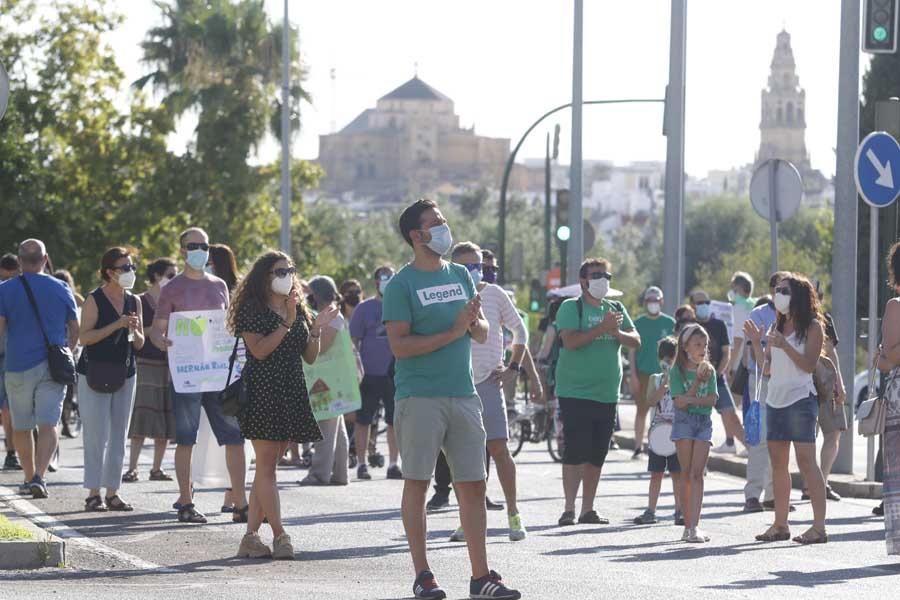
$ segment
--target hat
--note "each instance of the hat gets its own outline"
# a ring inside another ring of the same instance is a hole
[[[645,301],[650,298],[653,297],[661,299],[665,296],[662,291],[659,287],[655,286],[649,286],[645,291],[643,296]]]

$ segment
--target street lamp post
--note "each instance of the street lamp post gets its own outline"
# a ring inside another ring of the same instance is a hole
[[[572,103],[566,103],[549,110],[537,119],[524,133],[508,157],[501,182],[498,235],[498,263],[501,268],[499,274],[503,283],[505,263],[507,194],[509,179],[518,152],[529,134],[542,122],[548,117],[572,106]],[[581,105],[633,104],[665,103],[665,99],[613,99],[611,100],[599,100],[583,101]]]
[[[288,0],[284,0],[284,18],[282,40],[282,96],[281,119],[282,154],[281,169],[281,223],[280,242],[281,250],[287,254],[291,255],[291,189],[290,166],[291,157],[290,104],[290,26],[288,16]]]

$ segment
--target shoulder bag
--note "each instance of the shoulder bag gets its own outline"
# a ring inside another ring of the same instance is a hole
[[[51,344],[46,334],[34,296],[25,276],[21,275],[20,280],[26,292],[28,299],[36,317],[48,354],[48,365],[51,378],[57,383],[65,385],[73,385],[76,381],[76,375],[75,364],[72,352],[66,345]]]
[[[868,399],[861,403],[857,410],[858,430],[860,436],[871,437],[884,434],[887,408],[885,395],[896,377],[896,370],[892,372],[887,384],[880,390],[876,388],[877,369],[873,366],[870,372],[868,384]]]
[[[242,378],[238,378],[233,381],[231,380],[237,355],[237,352],[240,340],[240,336],[236,336],[234,346],[229,361],[229,371],[225,389],[219,393],[219,398],[223,408],[223,414],[227,416],[235,417],[241,414],[248,404],[248,399],[246,389]]]

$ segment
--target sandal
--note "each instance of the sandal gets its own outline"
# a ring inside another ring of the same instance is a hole
[[[233,509],[232,519],[234,523],[248,523],[249,504],[240,509],[236,508]]]
[[[88,497],[85,501],[85,512],[104,512],[108,509],[104,504],[99,495]]]
[[[756,536],[755,539],[760,542],[764,542],[768,543],[772,542],[785,541],[790,539],[790,528],[784,528],[773,525],[764,533]]]
[[[801,535],[793,538],[793,542],[803,545],[823,544],[828,542],[828,537],[826,532],[820,531],[813,527],[812,527]]]
[[[192,502],[191,504],[183,505],[178,513],[178,518],[179,522],[186,523],[203,524],[207,523],[206,517],[201,513],[195,509],[195,506]]]
[[[111,511],[126,512],[130,512],[134,510],[132,506],[124,502],[118,495],[114,495],[114,496],[106,498],[106,504],[107,508]]]
[[[159,470],[151,470],[150,473],[149,480],[154,481],[173,481],[173,478],[161,469]]]
[[[557,524],[561,527],[575,525],[575,515],[574,511],[565,511],[559,519]]]
[[[139,478],[138,479],[138,474],[136,470],[128,470],[122,477],[122,481],[126,483],[137,482]],[[152,478],[152,472],[151,474],[151,480]]]

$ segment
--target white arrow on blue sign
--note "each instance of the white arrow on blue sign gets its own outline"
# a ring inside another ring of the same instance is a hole
[[[900,144],[889,134],[885,132],[873,132],[864,138],[857,149],[854,172],[858,191],[861,197],[870,205],[877,208],[889,207],[900,195]]]

